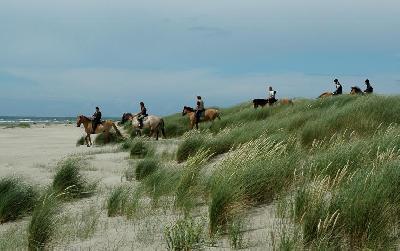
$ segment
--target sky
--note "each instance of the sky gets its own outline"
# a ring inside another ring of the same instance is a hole
[[[322,92],[334,90],[333,79],[338,77],[347,93],[355,85],[364,88],[364,79],[369,78],[376,92],[382,94],[400,94],[400,0],[304,0],[300,1],[290,0],[148,0],[144,1],[130,0],[0,0],[0,116],[75,116],[79,114],[93,114],[95,106],[99,106],[105,116],[118,116],[125,112],[139,111],[139,102],[144,101],[151,114],[164,115],[181,111],[184,105],[194,106],[196,95],[202,95],[207,106],[226,107],[256,98],[265,98],[267,86],[272,85],[277,91],[278,98],[316,97]]]

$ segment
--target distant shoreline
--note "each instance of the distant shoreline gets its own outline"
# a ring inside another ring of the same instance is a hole
[[[0,126],[4,126],[22,124],[28,124],[32,125],[39,124],[70,124],[75,123],[76,119],[75,117],[45,117],[25,116],[0,116]],[[113,117],[106,117],[103,119],[108,120],[119,120],[119,118]]]

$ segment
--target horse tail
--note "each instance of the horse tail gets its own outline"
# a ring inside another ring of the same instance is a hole
[[[123,137],[123,136],[113,121],[112,124],[112,125],[118,136]]]
[[[162,132],[163,137],[166,138],[165,128],[165,124],[164,119],[161,118],[159,128],[160,126],[160,128]]]

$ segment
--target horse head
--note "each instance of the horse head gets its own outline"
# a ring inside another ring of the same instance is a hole
[[[132,119],[133,117],[131,113],[124,113],[122,116],[120,124],[123,124],[127,122],[127,121]]]
[[[79,115],[77,118],[77,127],[80,127],[83,122],[82,119],[83,121],[83,115]]]
[[[185,105],[182,112],[182,116],[185,116],[187,113],[187,108]]]

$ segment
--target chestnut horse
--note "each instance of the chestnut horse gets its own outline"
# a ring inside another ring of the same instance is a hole
[[[77,127],[80,127],[83,123],[86,134],[85,140],[87,147],[91,147],[92,143],[90,135],[92,134],[96,134],[105,133],[105,137],[106,141],[109,141],[109,137],[110,129],[113,127],[118,136],[122,137],[122,136],[120,132],[114,122],[110,120],[104,121],[96,127],[95,131],[93,133],[92,121],[91,119],[85,116],[81,115],[77,117]]]
[[[329,97],[333,96],[333,93],[331,92],[325,92],[321,94],[318,98],[322,98]]]
[[[165,129],[165,124],[163,118],[158,117],[153,115],[148,115],[150,116],[145,117],[143,123],[143,128],[149,128],[150,130],[150,137],[156,134],[156,140],[158,140],[159,136],[159,131],[161,130],[163,137],[166,138]],[[133,115],[130,113],[124,113],[122,117],[121,124],[123,124],[128,121],[132,121],[132,126],[134,130],[135,130],[137,134],[142,135],[141,129],[139,127],[139,122],[137,118],[137,115]]]
[[[221,119],[219,110],[210,108],[211,109],[207,109],[203,112],[203,116],[200,119],[200,121],[197,121],[196,117],[196,113],[194,109],[190,107],[184,106],[182,113],[182,116],[188,115],[190,120],[190,129],[194,129],[193,128],[195,124],[197,129],[198,129],[198,123],[210,121],[213,122],[216,118]]]

